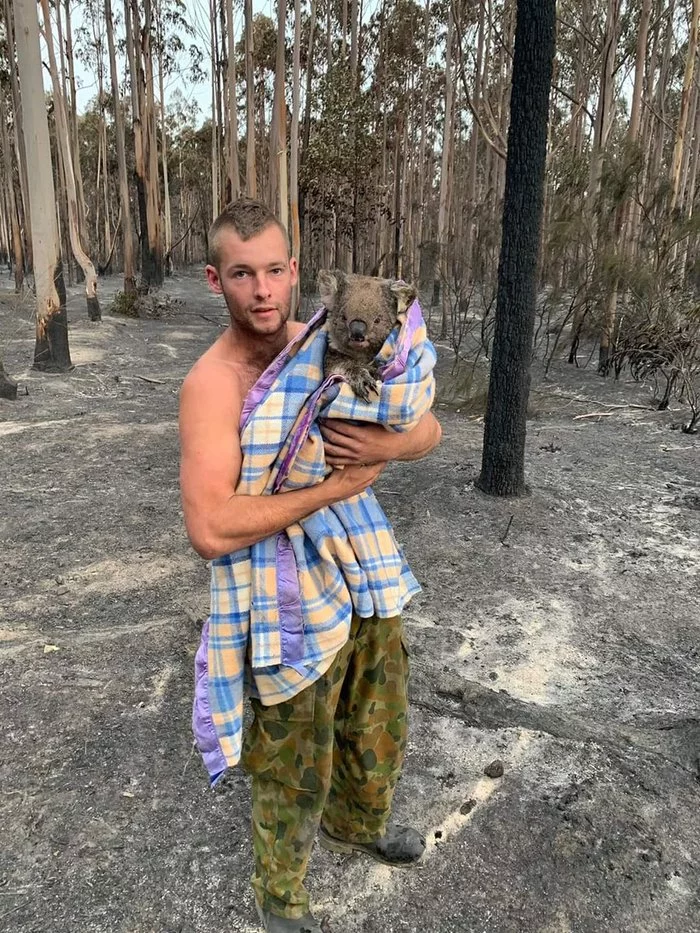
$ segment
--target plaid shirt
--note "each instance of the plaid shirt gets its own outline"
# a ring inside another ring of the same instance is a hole
[[[211,612],[197,656],[197,679],[193,723],[197,740],[213,784],[226,769],[239,761],[241,749],[244,685],[267,706],[292,697],[323,675],[347,639],[353,611],[362,617],[398,615],[420,587],[404,559],[390,525],[370,488],[360,494],[322,509],[269,538],[211,562]],[[433,402],[435,351],[428,339],[419,306],[415,301],[377,356],[383,368],[379,397],[367,403],[357,398],[340,376],[323,377],[323,362],[328,339],[323,308],[270,366],[248,394],[241,416],[242,469],[236,494],[258,496],[319,484],[328,474],[318,416],[376,423],[398,432],[411,429]]]

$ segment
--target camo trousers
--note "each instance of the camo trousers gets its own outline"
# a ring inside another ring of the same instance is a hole
[[[390,812],[394,789],[400,773],[406,741],[408,660],[400,617],[386,619],[353,617],[349,640],[324,676],[289,701],[267,708],[253,699],[254,721],[244,737],[242,764],[253,777],[253,808],[252,816],[255,869],[251,882],[261,907],[288,918],[299,918],[309,910],[309,897],[303,883],[319,822],[330,834],[354,842],[372,842],[383,835]]]

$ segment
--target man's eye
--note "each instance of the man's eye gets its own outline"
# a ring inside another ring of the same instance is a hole
[[[247,273],[246,271],[242,270],[237,270],[234,274],[234,278],[237,279],[242,279],[246,277]]]
[[[280,266],[276,268],[272,269],[271,272],[274,275],[278,275],[282,274],[283,270]]]

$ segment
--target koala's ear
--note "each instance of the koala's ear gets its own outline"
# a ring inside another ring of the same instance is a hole
[[[397,281],[390,286],[390,290],[395,297],[397,302],[397,317],[403,318],[407,309],[417,297],[417,292],[415,287],[402,281]]]
[[[341,274],[337,270],[333,272],[324,269],[319,271],[317,277],[317,284],[322,304],[329,310],[333,308],[339,287]]]

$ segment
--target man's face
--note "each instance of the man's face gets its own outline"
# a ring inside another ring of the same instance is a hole
[[[242,240],[234,230],[224,229],[218,232],[219,268],[208,265],[206,271],[209,287],[214,293],[223,295],[230,314],[233,327],[248,334],[263,337],[275,336],[284,329],[290,313],[292,287],[297,283],[297,261],[288,257],[287,243],[281,230],[274,223],[246,241]]]

